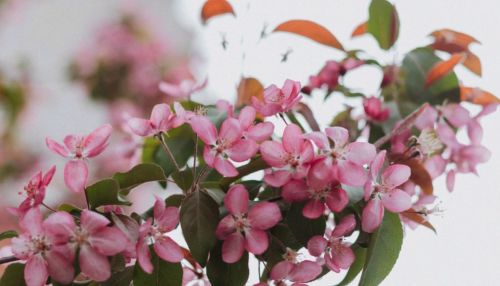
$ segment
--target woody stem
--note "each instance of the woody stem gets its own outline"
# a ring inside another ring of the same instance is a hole
[[[14,256],[7,256],[9,257],[4,257],[0,258],[0,265],[6,263],[15,262],[13,261],[18,261],[19,259]]]

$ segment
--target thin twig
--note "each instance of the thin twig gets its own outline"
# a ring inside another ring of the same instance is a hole
[[[198,135],[196,135],[195,148],[194,156],[193,167],[193,179],[196,175],[196,168],[198,152],[198,143],[199,139]]]
[[[0,265],[3,264],[12,262],[20,260],[14,256],[7,256],[9,257],[4,257],[0,258]]]
[[[161,144],[164,150],[167,154],[174,165],[177,171],[180,171],[180,168],[176,161],[174,156],[170,149],[166,143],[165,139],[164,141],[163,133],[159,133],[156,137],[157,137]]]
[[[41,205],[48,209],[49,210],[53,212],[57,212],[58,211],[53,208],[49,206],[42,202]]]
[[[405,118],[403,120],[400,125],[395,128],[389,133],[378,139],[374,144],[377,149],[378,149],[386,143],[393,137],[400,134],[405,131],[412,127],[416,120],[430,104],[427,103],[422,104],[417,110],[414,111]]]

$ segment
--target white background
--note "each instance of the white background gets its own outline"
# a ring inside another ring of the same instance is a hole
[[[483,45],[475,45],[471,48],[483,61],[483,78],[478,78],[462,68],[457,69],[460,79],[467,85],[480,87],[500,95],[500,41],[497,33],[499,4],[491,0],[445,0],[395,1],[401,20],[401,29],[396,51],[385,53],[379,52],[373,39],[368,36],[354,40],[349,39],[352,29],[366,19],[369,1],[327,0],[292,1],[288,0],[233,1],[237,17],[226,16],[214,19],[206,26],[202,26],[199,17],[202,0],[184,0],[171,4],[166,1],[141,1],[141,6],[158,19],[159,28],[168,30],[179,37],[177,43],[185,42],[187,35],[192,35],[198,54],[206,64],[197,70],[200,77],[208,75],[210,84],[207,95],[199,99],[209,101],[216,96],[234,100],[234,89],[241,75],[258,77],[266,85],[273,83],[280,85],[287,77],[305,83],[309,75],[316,73],[327,59],[340,59],[340,53],[302,38],[287,34],[273,34],[259,41],[260,32],[265,22],[268,31],[284,20],[301,18],[314,20],[329,28],[347,48],[362,48],[386,61],[401,60],[406,51],[429,43],[428,34],[434,30],[446,27],[471,34],[481,41]],[[47,136],[58,138],[69,132],[85,133],[101,123],[105,118],[100,107],[88,102],[82,90],[65,82],[65,66],[78,47],[90,37],[92,30],[102,22],[116,17],[120,1],[36,0],[23,2],[14,13],[0,23],[0,64],[12,66],[21,55],[27,57],[32,63],[35,86],[39,94],[23,131],[23,140],[33,148],[44,150],[43,139]],[[500,167],[499,126],[500,114],[496,113],[483,120],[485,134],[483,142],[494,154],[489,162],[479,167],[480,178],[471,175],[457,176],[455,192],[450,195],[445,191],[443,180],[438,180],[435,185],[445,211],[442,216],[431,219],[437,230],[437,235],[425,229],[407,232],[399,260],[392,272],[382,285],[498,285],[500,248],[500,204],[499,175]],[[360,69],[347,78],[346,83],[360,88],[367,93],[375,93],[381,76],[372,69]],[[312,102],[317,115],[325,120],[332,116],[332,112],[339,109],[340,99],[333,99],[324,104],[319,99]],[[333,285],[342,278],[341,274],[328,276],[314,285]],[[281,63],[281,54],[289,49],[293,50],[287,63]],[[174,15],[183,26],[182,31],[171,24]],[[221,44],[222,34],[228,39],[228,49],[223,51]],[[184,34],[185,29],[190,30],[192,34]]]

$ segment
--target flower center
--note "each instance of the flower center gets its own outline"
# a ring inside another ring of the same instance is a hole
[[[88,232],[80,227],[77,227],[74,232],[74,234],[73,238],[74,242],[80,246],[88,242],[89,235]]]
[[[29,247],[33,253],[42,253],[46,251],[50,250],[52,245],[46,237],[42,235],[35,235],[30,238]]]
[[[235,227],[238,232],[243,233],[250,228],[250,225],[246,216],[246,214],[239,214],[241,215],[237,215],[233,216],[233,217],[235,221]]]

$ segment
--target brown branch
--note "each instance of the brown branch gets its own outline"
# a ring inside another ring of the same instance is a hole
[[[7,257],[1,257],[0,260],[0,265],[3,264],[12,262],[20,260],[14,256],[9,256]]]

